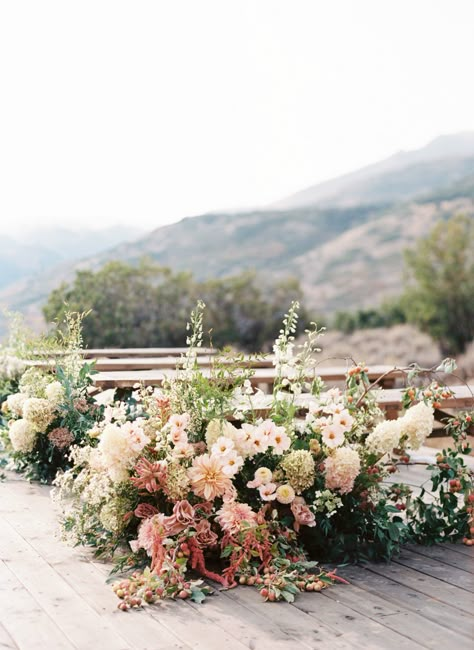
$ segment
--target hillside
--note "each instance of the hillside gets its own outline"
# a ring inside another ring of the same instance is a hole
[[[401,287],[403,250],[428,233],[436,222],[460,211],[474,217],[474,134],[440,138],[420,151],[401,153],[379,164],[378,172],[363,170],[351,175],[351,193],[341,193],[332,206],[328,200],[313,205],[237,213],[206,214],[157,229],[135,241],[121,244],[74,262],[67,261],[0,289],[0,305],[27,313],[29,321],[39,324],[41,320],[41,307],[50,292],[63,281],[71,281],[78,268],[97,269],[109,260],[117,259],[134,263],[144,256],[149,256],[161,264],[177,270],[190,270],[200,279],[235,274],[247,269],[256,269],[263,280],[291,274],[299,278],[305,291],[308,306],[318,313],[376,305],[389,295],[398,293]],[[346,177],[338,180],[342,187],[348,181]],[[446,158],[438,159],[443,151]]]
[[[450,135],[440,136],[421,149],[399,153],[379,162],[343,176],[312,186],[279,201],[272,206],[277,209],[294,209],[313,205],[348,206],[366,203],[388,202],[417,199],[443,185],[457,182],[467,175],[474,172],[474,133],[466,132]]]

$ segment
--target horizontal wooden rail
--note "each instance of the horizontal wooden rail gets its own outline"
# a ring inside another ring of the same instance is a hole
[[[175,377],[175,370],[171,368],[167,369],[163,368],[159,369],[155,368],[146,370],[120,370],[105,372],[99,372],[93,376],[94,384],[102,388],[129,388],[141,383],[150,386],[161,386],[166,377]],[[368,376],[371,382],[383,376],[382,383],[384,387],[392,387],[396,379],[401,376],[401,371],[395,370],[390,366],[374,366],[369,368]],[[321,366],[314,372],[310,373],[307,379],[311,380],[316,374],[325,382],[344,382],[346,375],[346,367],[325,367]],[[277,378],[277,370],[272,367],[253,367],[254,373],[250,380],[253,385],[271,387]],[[210,376],[210,367],[200,367],[204,376]],[[97,369],[104,367],[97,364]],[[247,366],[252,366],[252,363],[248,362]]]
[[[94,348],[81,350],[80,352],[83,357],[87,359],[104,358],[119,359],[123,359],[139,357],[140,358],[175,357],[179,357],[187,352],[189,348],[183,347],[162,347],[158,348]],[[52,357],[64,356],[64,351],[59,350],[57,351],[49,351],[46,353],[37,350],[37,354]],[[199,355],[212,355],[216,354],[216,350],[209,348],[198,348],[197,350]]]

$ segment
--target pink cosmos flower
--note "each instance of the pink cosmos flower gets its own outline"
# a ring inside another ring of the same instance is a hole
[[[186,430],[189,425],[190,421],[190,417],[188,413],[182,414],[175,414],[170,416],[169,421],[170,426],[177,429]]]
[[[267,501],[273,501],[276,497],[276,492],[277,484],[270,482],[265,485],[261,485],[258,489],[262,500]]]
[[[168,436],[169,441],[176,445],[188,444],[188,439],[186,431],[184,429],[176,428],[172,428],[169,433]]]
[[[172,455],[177,458],[183,459],[187,458],[191,458],[195,454],[195,450],[193,445],[187,442],[178,442],[175,446],[172,451]]]
[[[220,436],[213,445],[211,449],[212,453],[220,456],[224,456],[233,450],[235,446],[234,441],[229,438],[224,436]]]
[[[252,445],[252,450],[254,454],[260,453],[264,453],[268,449],[269,443],[268,436],[263,433],[259,428],[258,428],[250,433],[250,441]]]

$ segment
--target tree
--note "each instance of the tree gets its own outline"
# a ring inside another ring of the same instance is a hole
[[[136,267],[117,261],[108,263],[98,271],[78,271],[72,285],[63,284],[51,294],[43,310],[47,321],[62,321],[65,311],[92,311],[83,323],[83,337],[88,347],[180,347],[185,345],[185,325],[198,298],[207,304],[204,321],[205,330],[212,330],[211,338],[215,346],[235,345],[247,351],[259,352],[268,347],[277,334],[285,312],[293,300],[301,300],[302,292],[297,280],[287,279],[275,284],[264,285],[261,278],[251,271],[237,276],[197,282],[190,273],[174,272],[149,260],[142,260]],[[300,332],[308,323],[308,317],[300,310]]]
[[[474,220],[470,217],[458,215],[436,225],[429,236],[419,241],[414,248],[405,252],[405,259],[407,272],[405,293],[402,297],[402,305],[408,321],[416,325],[439,342],[445,354],[456,354],[462,352],[467,344],[474,338]]]

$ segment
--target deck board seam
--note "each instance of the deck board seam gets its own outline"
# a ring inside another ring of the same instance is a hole
[[[66,633],[62,628],[52,617],[50,613],[43,608],[40,601],[28,587],[24,582],[13,570],[9,565],[9,562],[4,560],[0,558],[0,561],[3,566],[12,576],[14,580],[21,584],[31,597],[38,606],[39,608],[50,621],[52,623],[53,627],[57,629],[60,634],[71,647],[78,649],[79,647],[69,637]]]

